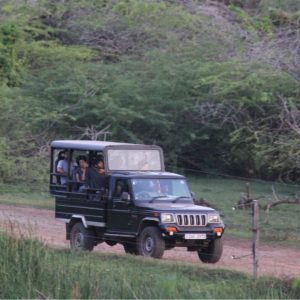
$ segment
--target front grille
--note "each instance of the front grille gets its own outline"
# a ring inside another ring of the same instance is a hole
[[[206,226],[207,224],[207,215],[205,214],[177,214],[176,216],[177,220],[177,224],[180,226]]]

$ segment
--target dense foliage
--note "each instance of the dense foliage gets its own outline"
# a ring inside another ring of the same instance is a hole
[[[299,130],[300,34],[300,6],[297,0],[198,1],[86,0],[67,1],[59,0],[24,1],[16,0],[1,0],[0,11],[0,180],[10,183],[24,177],[34,181],[43,169],[49,141],[58,138],[83,138],[87,129],[111,131],[110,139],[128,142],[156,143],[163,146],[169,165],[209,170],[213,169],[228,173],[270,179],[299,180],[300,170]]]

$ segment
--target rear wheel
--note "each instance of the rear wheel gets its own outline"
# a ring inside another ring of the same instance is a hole
[[[153,226],[148,226],[150,227],[145,227],[142,231],[138,239],[138,254],[143,256],[157,258],[161,258],[163,255],[165,248],[165,242],[161,235],[161,234],[158,228]]]
[[[212,240],[209,244],[207,248],[199,249],[198,251],[198,255],[201,261],[205,263],[215,263],[219,261],[222,255],[223,249],[223,243],[222,238],[217,238],[219,239]]]
[[[70,234],[70,243],[71,249],[76,250],[85,250],[92,251],[95,244],[95,236],[93,231],[84,227],[82,223],[78,222],[72,227]]]

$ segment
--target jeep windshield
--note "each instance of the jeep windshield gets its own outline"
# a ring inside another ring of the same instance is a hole
[[[134,198],[139,201],[144,200],[152,202],[157,200],[164,201],[172,201],[174,202],[182,200],[185,201],[193,201],[188,187],[184,179],[132,179],[132,183]]]

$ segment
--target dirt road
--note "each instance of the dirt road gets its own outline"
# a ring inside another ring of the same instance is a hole
[[[69,247],[69,242],[65,240],[65,227],[64,223],[55,220],[53,211],[33,208],[26,208],[4,205],[0,205],[0,230],[5,231],[9,231],[13,228],[15,231],[27,236],[35,237],[52,247]],[[260,245],[259,250],[259,275],[270,275],[280,277],[300,277],[300,252],[293,249],[280,247],[276,248],[265,245]],[[205,265],[210,268],[222,268],[241,271],[252,274],[251,242],[233,238],[225,237],[224,244],[224,249],[222,258],[216,265]],[[165,252],[163,259],[187,263],[198,264],[202,264],[195,252],[187,252],[185,248],[176,248]],[[122,246],[118,245],[111,247],[104,243],[99,245],[95,249],[96,251],[125,254]],[[233,259],[232,257],[242,257],[239,259]]]

